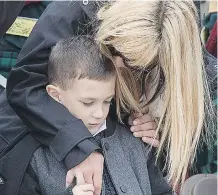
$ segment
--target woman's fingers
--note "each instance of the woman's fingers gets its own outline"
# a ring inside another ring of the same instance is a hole
[[[145,123],[138,125],[131,126],[130,130],[133,132],[146,131],[154,130],[158,127],[157,126],[155,122],[145,122]]]
[[[146,137],[158,139],[158,134],[157,136],[156,130],[148,130],[146,131],[141,131],[135,132],[132,134],[136,137],[142,137],[140,138],[145,137]]]
[[[153,138],[146,137],[142,137],[142,141],[152,146],[153,147],[159,147],[160,142],[157,140]]]

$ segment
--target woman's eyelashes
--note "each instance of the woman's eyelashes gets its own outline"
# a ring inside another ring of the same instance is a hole
[[[108,104],[112,105],[114,101],[114,97],[113,97],[109,99],[104,101],[105,104]]]
[[[110,101],[104,101],[104,104],[110,104],[111,105],[112,104],[112,100],[108,100]]]

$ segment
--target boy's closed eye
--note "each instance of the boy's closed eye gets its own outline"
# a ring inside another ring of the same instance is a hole
[[[94,105],[94,103],[97,101],[81,101],[82,104],[87,107]],[[113,101],[114,98],[110,98],[110,99],[104,101],[103,103],[106,104],[110,104],[111,105]]]
[[[94,103],[94,101],[90,102],[82,102],[83,105],[87,107],[92,106]]]

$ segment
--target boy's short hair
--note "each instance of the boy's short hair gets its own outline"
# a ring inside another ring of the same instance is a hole
[[[69,81],[76,78],[80,79],[85,78],[102,81],[108,80],[115,75],[115,68],[113,62],[107,58],[101,53],[100,49],[93,39],[87,36],[75,36],[70,38],[63,40],[59,42],[52,48],[48,63],[48,79],[50,84],[56,84],[60,87],[64,89],[68,88]]]

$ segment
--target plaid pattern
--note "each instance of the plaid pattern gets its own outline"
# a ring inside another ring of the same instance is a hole
[[[207,173],[213,174],[217,174],[217,144],[218,142],[217,139],[214,145],[213,149],[208,151],[208,157],[207,159],[208,163],[204,166],[201,167],[201,173],[209,174]]]
[[[0,74],[5,77],[8,78],[9,73],[12,68],[12,67],[16,65],[17,58],[19,53],[23,46],[27,38],[25,37],[18,36],[12,35],[7,35],[7,34],[0,38]],[[31,3],[25,6],[22,10],[19,16],[33,18],[39,18],[47,6],[51,1],[40,1],[42,2],[37,2]]]
[[[218,141],[216,136],[215,142],[214,140],[213,147],[211,149],[207,148],[208,152],[207,150],[207,164],[201,167],[200,168],[201,173],[209,174],[207,173],[212,174],[217,173],[217,149]],[[218,102],[218,98],[216,96],[216,98],[213,102],[216,108],[214,109],[217,111]],[[217,134],[216,135],[217,137]]]
[[[217,146],[218,144],[217,137],[214,138],[210,140],[214,142],[210,144],[212,145],[211,146],[207,146],[206,144],[201,145],[201,142],[199,148],[198,146],[196,161],[194,165],[191,169],[190,172],[190,176],[197,174],[202,174],[200,173],[209,174],[216,174],[217,172]],[[215,109],[216,110],[217,110],[218,102],[218,98],[216,97],[213,102]],[[217,136],[216,132],[213,132],[215,137],[216,136]]]
[[[7,78],[11,69],[16,63],[18,55],[18,53],[16,52],[10,52],[4,51],[0,51],[0,74],[6,78]]]

